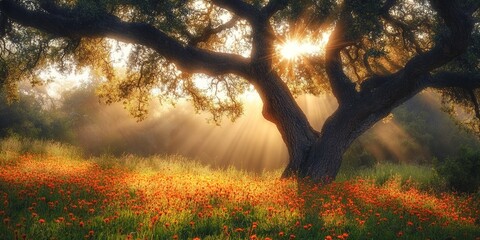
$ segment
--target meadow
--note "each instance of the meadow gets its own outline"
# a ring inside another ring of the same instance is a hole
[[[435,174],[430,168],[418,166],[378,165],[373,168],[354,172],[344,171],[334,183],[327,185],[298,186],[295,181],[278,179],[280,172],[249,173],[233,169],[215,169],[178,156],[156,156],[145,158],[129,155],[114,157],[106,155],[100,157],[84,158],[78,149],[59,143],[10,139],[0,143],[0,239],[480,239],[480,194],[459,194],[447,191],[437,191]]]

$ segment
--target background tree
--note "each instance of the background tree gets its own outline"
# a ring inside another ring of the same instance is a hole
[[[36,1],[0,0],[0,25],[1,43],[0,74],[3,85],[13,97],[18,79],[28,79],[34,84],[39,83],[38,74],[45,66],[54,65],[62,71],[90,66],[93,74],[105,79],[99,95],[108,103],[120,101],[139,119],[145,116],[152,89],[160,93],[160,101],[174,101],[179,97],[190,98],[197,110],[210,111],[215,121],[224,115],[234,119],[243,112],[239,96],[253,86],[263,100],[263,116],[276,125],[288,149],[290,159],[283,176],[308,177],[315,181],[329,181],[336,176],[345,150],[355,139],[405,101],[426,88],[442,89],[446,103],[464,107],[461,118],[475,131],[480,132],[477,121],[471,120],[474,115],[480,118],[478,99],[480,93],[479,62],[479,1],[430,0],[421,2],[386,0],[345,1],[229,0],[196,1],[62,0],[42,0]],[[326,121],[320,131],[314,130],[294,99],[294,95],[303,92],[318,94],[325,91],[331,92],[338,101],[339,107]],[[311,54],[288,60],[279,55],[277,47],[290,38],[317,40],[331,32],[324,54]],[[111,40],[133,44],[126,69],[116,72],[109,53],[120,43]]]
[[[26,138],[45,139],[51,140],[53,139],[68,142],[72,140],[73,136],[67,116],[57,108],[52,106],[47,96],[43,95],[41,91],[28,90],[24,89],[18,96],[18,100],[9,104],[7,99],[7,95],[4,91],[0,91],[0,138],[15,136]],[[48,101],[50,104],[46,104]]]

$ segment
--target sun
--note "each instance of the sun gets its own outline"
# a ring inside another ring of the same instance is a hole
[[[325,51],[325,47],[328,41],[331,32],[327,31],[322,34],[321,37],[315,40],[309,39],[302,39],[298,38],[289,39],[277,46],[277,49],[281,58],[284,60],[292,61],[297,59],[302,56],[307,56],[322,55]]]
[[[312,43],[306,42],[301,42],[297,40],[288,40],[280,46],[280,53],[281,57],[287,60],[293,60],[303,55],[314,54],[312,53],[318,52],[318,48],[320,48]]]

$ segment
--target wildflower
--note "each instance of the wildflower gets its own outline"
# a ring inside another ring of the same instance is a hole
[[[313,225],[311,224],[306,224],[308,225],[304,225],[303,228],[306,230],[310,230],[311,229]]]
[[[282,237],[285,235],[283,231],[281,231],[280,233],[279,231],[279,236]]]
[[[41,224],[45,223],[45,220],[44,219],[40,219],[37,221]]]
[[[80,221],[79,224],[80,227],[84,227],[84,222],[82,221]]]
[[[325,240],[332,240],[332,237],[329,235],[328,234],[325,238]]]

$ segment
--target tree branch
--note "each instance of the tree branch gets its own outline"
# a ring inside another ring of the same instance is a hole
[[[407,40],[414,45],[415,49],[415,50],[418,54],[423,53],[423,51],[420,45],[417,40],[416,40],[411,28],[408,25],[401,21],[392,17],[387,11],[386,13],[382,14],[382,18],[386,21],[395,26],[401,29],[403,38]]]
[[[189,45],[194,46],[195,46],[200,43],[203,42],[207,41],[211,36],[219,33],[225,30],[233,27],[237,22],[239,18],[235,15],[234,17],[224,24],[221,25],[215,28],[213,28],[209,23],[209,26],[205,29],[203,31],[200,35],[193,37],[188,43]]]
[[[46,13],[41,11],[29,10],[12,0],[3,0],[0,4],[0,9],[3,14],[22,25],[35,28],[56,36],[75,39],[85,37],[95,38],[100,37],[107,37],[129,43],[140,44],[153,49],[168,60],[176,64],[179,69],[186,72],[195,73],[203,73],[214,76],[230,73],[233,73],[245,77],[247,72],[248,64],[248,59],[236,54],[219,53],[190,46],[184,46],[177,40],[150,25],[142,23],[131,23],[122,21],[114,15],[104,13],[94,19],[84,17],[79,13],[73,10],[69,10],[64,13],[59,8],[55,8],[55,14]]]
[[[432,0],[432,4],[444,20],[445,24],[449,28],[450,32],[444,36],[437,42],[433,48],[428,51],[418,55],[409,60],[403,68],[397,72],[382,78],[383,80],[392,79],[396,81],[386,81],[390,84],[375,84],[376,88],[385,87],[379,91],[375,91],[379,94],[376,99],[401,99],[427,86],[422,83],[423,76],[427,75],[433,70],[444,65],[456,57],[465,52],[469,43],[473,26],[471,17],[465,14],[456,0]],[[368,89],[369,93],[373,89]]]
[[[425,81],[424,86],[427,87],[435,88],[439,89],[444,88],[461,88],[469,90],[480,88],[480,74],[458,73],[442,71],[432,75]]]
[[[476,96],[474,91],[472,90],[470,90],[469,93],[474,106],[475,115],[480,121],[480,108],[477,97]]]
[[[264,16],[265,16],[268,18],[269,18],[275,14],[277,12],[287,7],[289,1],[287,0],[270,0],[266,6],[261,10]]]
[[[476,116],[480,121],[480,106],[477,98],[475,94],[475,90],[480,89],[480,74],[462,73],[444,72],[440,72],[433,75],[425,81],[425,86],[439,89],[448,88],[460,88],[465,90],[470,98],[470,100],[473,104],[474,111]]]
[[[212,0],[212,2],[216,5],[229,11],[230,11],[236,15],[249,21],[249,22],[253,22],[259,15],[259,11],[254,7],[252,5],[248,4],[241,0]]]
[[[353,44],[350,42],[346,42],[345,37],[346,31],[345,27],[347,23],[348,13],[342,13],[342,16],[335,27],[334,31],[331,33],[330,38],[326,46],[326,70],[331,87],[334,95],[340,103],[346,101],[350,100],[356,93],[354,84],[352,82],[344,72],[340,53],[342,49],[347,46]]]
[[[405,69],[408,75],[422,74],[433,70],[447,63],[464,52],[468,46],[473,26],[472,19],[462,11],[457,1],[453,0],[432,0],[432,4],[436,9],[450,31],[451,32],[438,42],[433,49],[412,59],[406,64]]]
[[[467,13],[470,15],[477,11],[480,7],[480,2],[478,1],[471,1],[469,5],[466,8]]]

